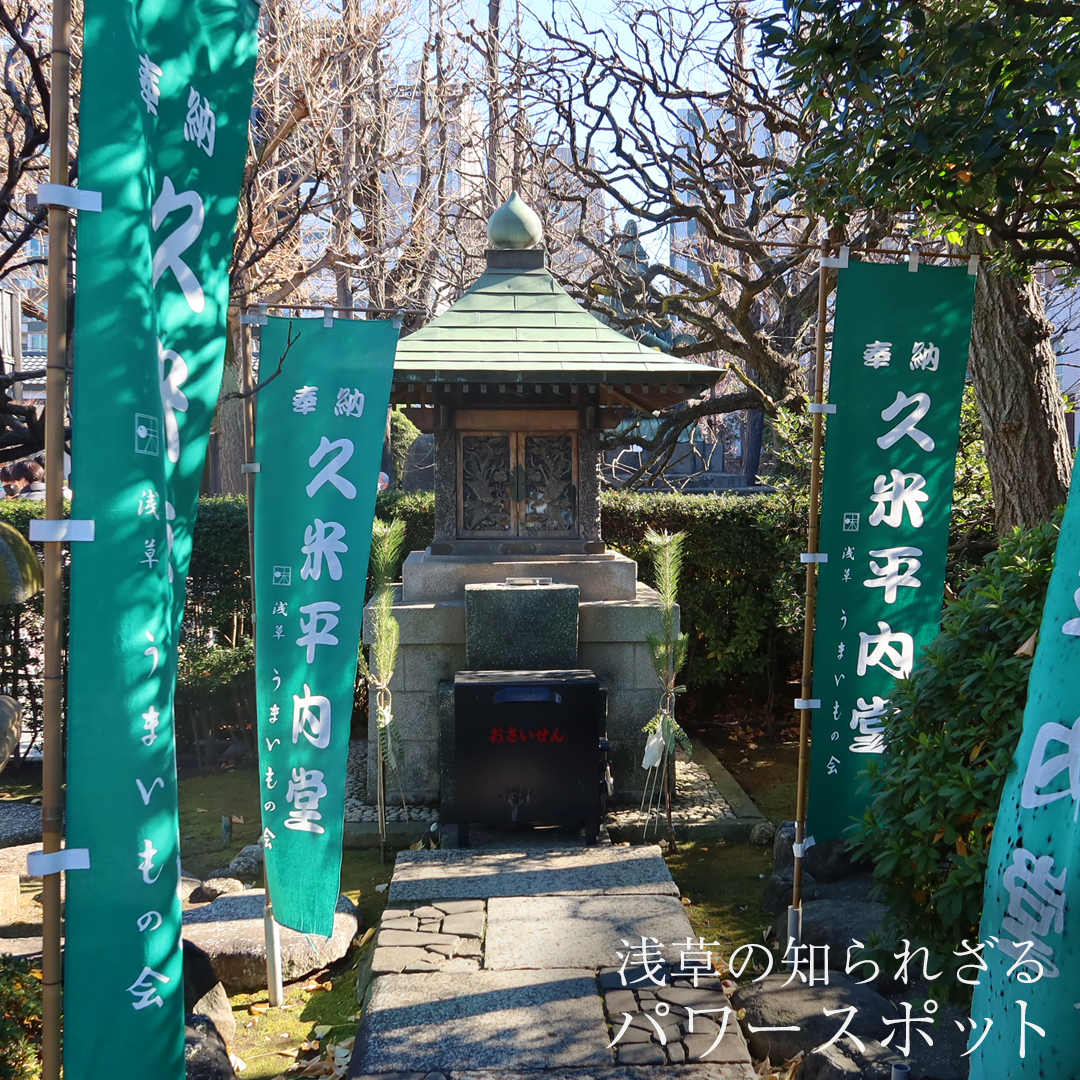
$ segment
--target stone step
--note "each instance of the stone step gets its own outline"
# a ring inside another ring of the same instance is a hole
[[[656,845],[632,847],[584,846],[578,845],[540,849],[452,849],[403,851],[398,855],[389,895],[390,902],[439,899],[489,899],[495,897],[639,895],[660,895],[676,897],[680,894]]]

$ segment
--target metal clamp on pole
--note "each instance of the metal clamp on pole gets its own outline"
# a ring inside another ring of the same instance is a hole
[[[29,208],[56,206],[83,211],[102,212],[102,196],[101,192],[50,183],[41,183],[36,194],[36,207]]]
[[[267,315],[263,312],[258,312],[254,313],[248,312],[242,312],[239,317],[239,321],[241,325],[266,325],[268,321]],[[260,308],[264,306],[260,304]]]
[[[921,252],[920,248],[918,244],[912,244],[909,249],[908,271],[913,273],[917,272],[920,266]]]
[[[334,309],[330,307],[323,307],[323,328],[332,328],[334,324]]]
[[[980,263],[980,255],[977,253],[970,256],[968,262],[968,276],[977,276]]]
[[[808,849],[816,844],[814,836],[809,836],[801,843],[793,843],[793,854],[798,858],[804,858]]]
[[[800,554],[800,562],[804,564],[815,563],[827,563],[829,558],[827,553],[815,553],[805,552]]]
[[[245,462],[241,464],[241,474],[253,474],[261,472],[261,464],[256,462]]]
[[[839,256],[835,257],[823,256],[820,259],[820,266],[825,267],[841,269],[848,268],[849,263],[850,247],[845,245],[840,248]]]
[[[799,698],[794,700],[794,707],[797,711],[817,709],[821,707],[821,699]]]
[[[802,945],[802,909],[801,904],[797,907],[789,906],[787,910],[787,924],[788,952],[793,953],[789,960],[785,954],[785,961],[795,970],[798,966],[798,950]]]
[[[27,854],[27,870],[30,877],[42,877],[66,871],[90,868],[90,854],[88,848],[66,848],[59,851],[50,853],[35,851]]]
[[[837,407],[835,404],[821,403],[810,403],[808,406],[808,411],[810,415],[819,414],[835,414]]]
[[[30,523],[29,536],[30,540],[40,542],[93,541],[95,537],[95,524],[94,520],[72,519],[32,519]]]

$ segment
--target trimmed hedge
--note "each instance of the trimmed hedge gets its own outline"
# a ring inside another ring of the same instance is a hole
[[[683,629],[692,639],[687,682],[696,687],[717,686],[734,676],[756,676],[769,682],[784,677],[801,650],[802,611],[805,571],[797,558],[805,546],[805,506],[785,495],[693,495],[607,491],[602,494],[602,533],[609,546],[638,561],[641,579],[652,585],[652,558],[643,538],[648,529],[687,532],[683,579],[679,588]],[[434,501],[432,493],[406,494],[388,491],[380,494],[376,514],[385,521],[400,516],[406,523],[406,552],[428,547],[434,534]]]
[[[685,532],[684,569],[679,591],[682,629],[690,635],[691,648],[687,674],[689,687],[720,686],[733,677],[757,676],[766,686],[784,680],[801,650],[802,612],[805,572],[798,559],[805,546],[805,509],[783,495],[689,495],[662,493],[605,492],[602,499],[602,530],[608,545],[638,561],[641,580],[653,585],[651,555],[643,538],[648,529]]]
[[[785,495],[699,495],[605,492],[602,499],[602,529],[609,546],[637,560],[642,580],[652,584],[652,561],[643,537],[648,529],[687,532],[685,572],[680,591],[683,629],[692,637],[688,679],[691,686],[719,686],[733,676],[753,676],[765,681],[784,677],[800,649],[803,571],[797,556],[804,546],[804,508]],[[246,513],[243,497],[214,497],[201,500],[192,561],[186,624],[190,634],[214,628],[220,641],[233,641],[238,622],[247,634],[248,603]],[[405,493],[389,490],[379,494],[376,513],[382,521],[400,517],[406,524],[405,553],[429,546],[434,533],[434,500],[431,493]]]

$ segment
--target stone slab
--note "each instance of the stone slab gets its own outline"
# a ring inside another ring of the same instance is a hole
[[[492,582],[465,585],[466,627],[466,669],[471,670],[552,670],[576,668],[578,664],[578,610],[580,591],[577,585],[561,584],[518,586]]]
[[[472,938],[481,938],[484,932],[485,916],[483,912],[464,912],[447,915],[442,924],[443,933]]]
[[[702,1064],[690,1063],[658,1075],[655,1066],[616,1065],[575,1069],[555,1068],[541,1072],[496,1069],[454,1070],[453,1080],[657,1080],[658,1076],[670,1075],[676,1080],[759,1080],[758,1075],[749,1064]],[[349,1074],[349,1080],[439,1080],[444,1080],[442,1074],[385,1072],[369,1073],[361,1070],[357,1063]]]
[[[414,931],[387,929],[383,929],[379,932],[376,944],[380,946],[393,947],[412,947],[423,948],[429,945],[439,944],[456,945],[456,937],[450,935],[420,930]]]
[[[485,942],[485,965],[492,970],[534,969],[574,967],[600,968],[619,963],[624,940],[636,945],[644,936],[658,939],[668,960],[679,960],[678,941],[685,943],[693,931],[680,901],[672,896],[623,895],[617,901],[601,896],[540,896],[491,899],[488,906],[488,924]]]
[[[403,851],[398,854],[389,894],[391,904],[419,900],[488,899],[494,897],[540,896],[655,895],[678,897],[679,891],[656,845],[621,848],[606,847],[556,848],[533,850],[491,850],[451,849]]]
[[[433,905],[438,910],[448,915],[472,912],[484,912],[484,904],[482,900],[448,900],[441,901]]]
[[[353,1075],[401,1070],[496,1069],[502,1077],[509,1069],[574,1068],[611,1065],[610,1037],[592,972],[576,969],[442,974],[386,975],[375,980],[357,1038]]]

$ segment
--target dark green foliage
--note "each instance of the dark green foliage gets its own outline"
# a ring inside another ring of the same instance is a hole
[[[185,612],[185,629],[187,636],[205,641],[213,630],[215,638],[237,645],[243,637],[250,636],[250,581],[248,565],[248,547],[246,499],[242,496],[215,496],[200,498],[189,573],[187,601]]]
[[[222,738],[248,743],[248,731],[255,732],[256,706],[254,670],[254,654],[251,638],[241,638],[236,646],[209,644],[189,636],[180,649],[175,709],[177,737],[180,742],[191,742],[195,749],[197,763],[200,767],[212,763],[209,741]]]
[[[962,401],[958,453],[956,465],[947,580],[954,589],[968,574],[981,565],[986,555],[997,547],[998,541],[994,523],[995,513],[980,417],[974,389],[970,384],[965,387]]]
[[[405,411],[399,408],[394,408],[390,412],[391,438],[390,442],[393,474],[391,481],[391,488],[400,490],[403,484],[406,459],[410,448],[420,434],[419,428],[414,424]]]
[[[651,584],[653,570],[644,537],[647,530],[686,532],[683,575],[679,589],[682,629],[690,635],[690,656],[686,679],[691,686],[717,686],[733,676],[749,676],[782,681],[800,649],[804,576],[798,554],[805,549],[805,510],[784,496],[687,495],[646,493],[605,492],[602,500],[603,534],[608,544],[637,560],[641,578]]]
[[[686,565],[680,590],[683,629],[691,635],[689,683],[715,686],[734,675],[781,676],[799,652],[803,575],[798,556],[805,542],[804,510],[792,496],[727,496],[605,492],[602,499],[603,531],[608,544],[638,560],[642,579],[652,584],[652,565],[644,540],[647,529],[687,532]],[[246,514],[242,498],[201,499],[189,591],[189,611],[198,602],[214,613],[212,621],[200,615],[199,625],[214,625],[228,639],[234,611],[241,626],[247,617]],[[434,499],[432,493],[403,493],[391,490],[379,494],[376,514],[382,521],[401,518],[407,528],[403,554],[429,546],[434,533]],[[396,566],[393,577],[400,579],[400,565]]]
[[[391,489],[379,493],[376,506],[376,517],[386,523],[400,518],[405,524],[405,538],[397,564],[394,568],[391,580],[400,581],[402,564],[410,552],[422,550],[431,544],[434,534],[434,495],[428,492],[405,493]],[[373,585],[369,575],[367,595],[371,595]]]
[[[0,954],[0,1080],[21,1080],[39,1075],[42,997],[41,972],[26,960]]]
[[[44,644],[43,593],[39,592],[25,604],[0,604],[0,693],[8,694],[22,703],[24,711],[24,731],[32,741],[39,737],[43,721],[43,652]],[[30,519],[45,517],[45,502],[21,499],[2,499],[0,503],[0,519],[16,528],[28,537]],[[63,583],[65,610],[67,602],[68,573],[65,559]],[[41,553],[42,546],[36,543],[35,548]]]
[[[807,207],[841,220],[869,208],[919,212],[944,227],[960,221],[991,233],[1015,260],[1028,262],[1052,257],[1080,267],[1076,242],[1080,224],[1074,190],[1080,140],[1080,27],[1072,4],[981,0],[959,5],[936,0],[792,0],[758,21],[766,51],[775,59],[795,98],[804,103],[803,123],[809,134],[791,174]]]
[[[899,710],[888,723],[888,751],[868,767],[873,798],[862,822],[853,829],[853,846],[872,859],[881,898],[892,909],[882,942],[887,948],[905,937],[929,947],[936,970],[954,970],[958,960],[951,955],[963,938],[976,938],[991,836],[1003,786],[1019,737],[1032,659],[1015,653],[1039,628],[1062,516],[1053,521],[1005,539],[983,568],[969,577],[958,599],[948,604],[941,631],[907,681],[900,682],[892,700]],[[950,976],[939,983],[964,988]]]

